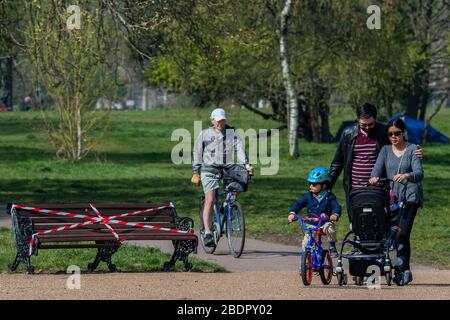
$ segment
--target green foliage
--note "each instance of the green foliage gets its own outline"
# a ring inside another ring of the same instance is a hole
[[[144,72],[147,80],[151,83],[187,93],[195,97],[199,105],[203,105],[209,102],[220,103],[227,99],[243,99],[251,101],[270,94],[270,82],[274,75],[278,75],[279,64],[273,64],[278,54],[273,50],[276,43],[276,31],[265,26],[262,7],[260,2],[253,2],[225,1],[214,3],[207,1],[197,1],[181,20],[168,9],[165,13],[169,22],[160,27],[160,32],[164,34],[166,42],[151,52],[155,55],[148,63]],[[148,34],[142,34],[144,41]]]
[[[12,0],[0,0],[0,59],[11,56],[15,56],[17,53],[17,49],[16,45],[21,42],[20,33],[17,31],[22,27],[23,23],[21,18],[23,15],[23,8],[20,3],[20,2]]]

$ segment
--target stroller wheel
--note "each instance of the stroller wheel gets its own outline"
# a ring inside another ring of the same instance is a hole
[[[364,281],[363,282],[363,277],[359,276],[357,276],[353,277],[353,278],[355,285],[360,286],[362,286]]]
[[[337,274],[338,282],[339,286],[342,286],[347,284],[347,275],[343,274],[343,272],[338,272]]]

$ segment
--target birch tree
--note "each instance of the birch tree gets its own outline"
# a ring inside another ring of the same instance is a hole
[[[282,75],[287,97],[287,111],[289,151],[290,156],[297,157],[299,156],[298,136],[298,120],[299,113],[297,96],[295,88],[292,82],[290,71],[289,61],[288,40],[287,42],[288,34],[288,20],[292,2],[291,0],[286,0],[285,4],[280,16],[280,52]]]

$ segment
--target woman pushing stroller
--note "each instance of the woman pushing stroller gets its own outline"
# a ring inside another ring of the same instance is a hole
[[[374,185],[378,183],[381,177],[385,177],[391,180],[391,205],[396,204],[400,205],[399,217],[397,219],[400,230],[398,237],[397,252],[397,260],[393,264],[396,268],[398,272],[394,282],[400,285],[405,285],[412,281],[412,274],[410,268],[410,257],[411,253],[410,240],[411,231],[418,208],[423,206],[423,193],[421,184],[424,174],[421,160],[415,153],[417,146],[406,141],[405,137],[406,133],[406,127],[404,122],[399,118],[388,122],[388,135],[391,145],[385,145],[381,150],[371,174],[370,184]]]

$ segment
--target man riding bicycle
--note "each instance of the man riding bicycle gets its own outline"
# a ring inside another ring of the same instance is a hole
[[[202,184],[205,196],[205,202],[203,212],[204,235],[204,245],[208,247],[214,247],[215,245],[212,233],[212,211],[215,201],[215,190],[219,188],[221,179],[224,171],[225,170],[235,165],[233,160],[234,152],[237,152],[238,163],[243,164],[251,177],[253,174],[253,167],[249,164],[247,156],[241,139],[233,127],[226,125],[226,112],[221,108],[217,108],[211,112],[211,120],[212,126],[201,131],[195,142],[193,154],[193,174],[191,181],[194,185],[198,185]]]

